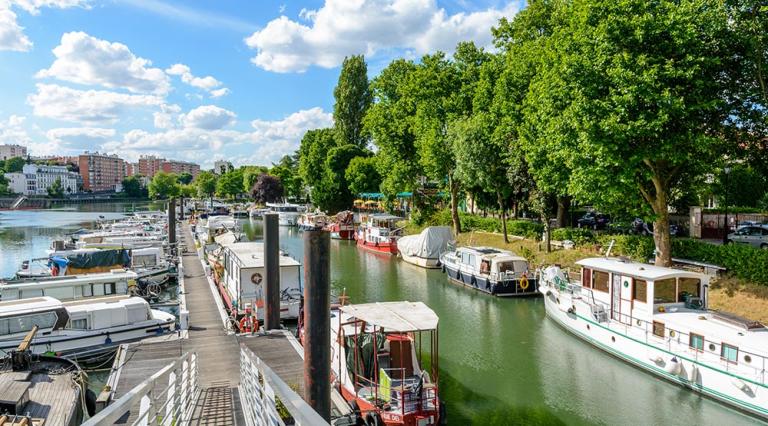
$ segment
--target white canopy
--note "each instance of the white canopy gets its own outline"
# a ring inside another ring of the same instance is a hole
[[[340,307],[341,311],[367,323],[383,328],[387,331],[396,332],[406,332],[432,330],[436,329],[438,324],[438,317],[431,309],[421,302],[413,302],[404,301],[400,302],[379,302],[366,304],[348,305]]]
[[[448,244],[453,238],[451,228],[446,226],[434,226],[425,228],[420,234],[407,236],[400,238],[397,243],[399,251],[405,255],[429,259],[438,259],[441,253],[447,250]]]

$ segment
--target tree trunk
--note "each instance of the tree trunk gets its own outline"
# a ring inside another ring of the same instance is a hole
[[[544,228],[545,232],[544,239],[546,252],[549,253],[551,252],[550,223],[549,217],[543,216],[542,215],[542,219],[544,223]]]
[[[512,215],[514,219],[517,219],[519,217],[519,213],[518,209],[519,203],[516,201],[514,201],[512,205]]]
[[[501,213],[501,218],[503,234],[505,243],[509,243],[508,235],[507,231],[506,214],[506,210],[504,205],[504,201],[502,195],[500,191],[495,192],[497,196],[497,200]]]
[[[474,191],[470,193],[470,196],[471,208],[470,212],[473,216],[475,213],[475,205],[476,195]]]
[[[571,196],[557,196],[557,227],[562,228],[569,226],[569,217],[571,201]]]
[[[657,194],[656,200],[653,204],[653,210],[656,215],[656,219],[654,223],[654,240],[656,249],[655,264],[658,266],[664,266],[668,267],[672,265],[671,256],[671,245],[669,221],[669,214],[666,201],[667,199],[666,189],[662,192]]]
[[[451,211],[452,220],[455,234],[458,236],[461,232],[461,228],[460,219],[458,213],[458,204],[457,200],[458,194],[458,184],[453,177],[449,176],[450,201]]]

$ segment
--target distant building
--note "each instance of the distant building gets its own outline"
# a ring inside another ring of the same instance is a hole
[[[223,160],[219,160],[214,162],[214,173],[218,175],[221,175],[232,169],[233,169],[232,163],[228,161]]]
[[[23,146],[19,145],[11,144],[6,145],[0,145],[0,160],[5,160],[16,157],[27,157],[27,148]]]
[[[77,193],[79,188],[79,174],[69,171],[66,166],[51,166],[47,165],[25,164],[21,173],[8,173],[4,175],[9,182],[9,189],[14,192],[25,195],[47,195],[50,187],[59,179],[64,194],[70,194]]]
[[[21,194],[28,195],[27,179],[24,173],[18,172],[11,173],[5,173],[4,176],[8,183],[8,189],[12,192],[17,194]]]
[[[171,160],[163,162],[161,166],[163,172],[179,174],[184,173],[188,173],[195,177],[200,173],[200,166],[197,164],[189,162]]]
[[[140,176],[139,169],[139,164],[137,163],[132,163],[126,162],[126,176]]]
[[[115,155],[111,155],[85,152],[87,153],[80,155],[78,161],[79,169],[83,182],[83,188],[94,192],[107,191],[113,191],[121,187],[122,181],[126,176],[126,162]]]
[[[181,173],[190,173],[194,178],[200,173],[200,167],[198,164],[182,161],[170,160],[150,155],[140,157],[138,164],[138,174],[150,178],[154,177],[156,173],[160,172],[180,174]]]

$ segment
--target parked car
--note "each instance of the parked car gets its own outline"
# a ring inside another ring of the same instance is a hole
[[[610,222],[610,218],[606,215],[601,213],[592,212],[588,212],[583,216],[577,220],[577,226],[580,228],[589,228],[597,230],[600,229],[605,229]]]
[[[728,243],[748,244],[756,248],[768,249],[768,227],[764,226],[747,226],[742,228],[741,228],[734,232],[729,234],[727,239]]]

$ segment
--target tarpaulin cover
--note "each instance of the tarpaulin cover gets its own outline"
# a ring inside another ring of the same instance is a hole
[[[437,259],[441,253],[447,250],[448,245],[453,239],[451,228],[446,226],[432,226],[423,230],[420,234],[402,237],[397,241],[398,250],[407,255],[421,258],[432,259]]]
[[[370,380],[374,379],[375,365],[374,360],[377,352],[383,349],[386,338],[384,333],[376,332],[376,344],[377,348],[374,348],[374,333],[364,333],[357,334],[357,339],[354,335],[345,337],[346,353],[346,359],[348,371],[355,372],[355,365],[357,368],[357,375]],[[357,362],[355,362],[355,354],[357,351]],[[358,350],[354,350],[356,343]]]
[[[131,265],[131,258],[129,250],[125,249],[116,249],[112,250],[101,250],[89,252],[77,253],[73,253],[66,256],[67,266],[72,268],[85,269],[104,266],[121,265],[127,267]],[[57,257],[51,259],[58,264]]]

